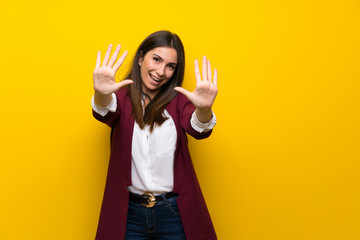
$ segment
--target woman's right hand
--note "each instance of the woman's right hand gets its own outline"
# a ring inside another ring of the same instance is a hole
[[[103,101],[106,99],[111,99],[110,95],[116,91],[120,88],[126,85],[133,83],[133,81],[128,79],[117,83],[115,81],[115,76],[118,70],[122,64],[127,55],[127,51],[124,52],[120,58],[115,64],[115,62],[120,51],[121,45],[119,44],[116,48],[110,60],[110,55],[112,47],[112,44],[110,44],[105,55],[102,65],[100,66],[101,61],[100,57],[101,55],[100,50],[97,55],[96,66],[93,73],[93,78],[95,94],[95,101],[100,103],[102,105],[107,105],[107,101]]]

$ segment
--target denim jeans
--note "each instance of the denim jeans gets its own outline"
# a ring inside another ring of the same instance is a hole
[[[143,207],[140,203],[129,201],[128,215],[127,218],[126,234],[125,239],[128,240],[156,240],[161,239],[184,240],[186,239],[183,228],[178,208],[176,201],[177,200],[177,196],[167,199],[166,198],[164,193],[163,195],[164,201],[160,201],[156,203],[154,207],[150,208]]]

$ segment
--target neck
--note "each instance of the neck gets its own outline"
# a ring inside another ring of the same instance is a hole
[[[143,93],[145,93],[148,97],[149,95],[150,99],[152,99],[157,95],[160,90],[153,91],[149,91],[147,88],[146,90],[144,86],[143,88]]]

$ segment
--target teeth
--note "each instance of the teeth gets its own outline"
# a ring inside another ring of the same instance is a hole
[[[160,79],[156,78],[152,75],[150,73],[151,78],[152,78],[156,81],[160,81]]]

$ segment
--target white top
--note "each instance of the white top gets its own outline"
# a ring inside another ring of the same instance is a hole
[[[142,194],[146,192],[152,192],[156,195],[160,195],[165,192],[170,192],[173,190],[174,170],[174,154],[176,149],[177,133],[175,124],[169,113],[164,109],[164,115],[169,118],[160,126],[155,126],[151,134],[148,126],[141,130],[139,126],[135,121],[133,133],[132,146],[132,165],[131,172],[132,186],[127,187],[129,191],[138,194]],[[215,125],[217,120],[213,112],[212,119],[207,123],[201,123],[194,112],[191,118],[191,125],[197,132],[210,131]],[[104,117],[109,111],[116,112],[117,104],[116,96],[113,92],[112,96],[112,100],[108,106],[104,107],[99,106],[94,102],[94,95],[91,102],[93,110]]]

